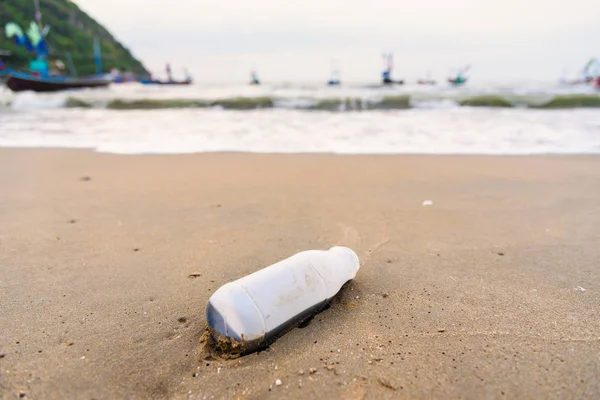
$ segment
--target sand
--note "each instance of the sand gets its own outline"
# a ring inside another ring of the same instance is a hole
[[[217,154],[165,156],[123,156],[99,154],[84,150],[1,149],[0,158],[0,398],[15,399],[22,393],[27,399],[204,398],[334,398],[354,399],[407,398],[599,398],[600,386],[600,157],[357,156]],[[235,360],[202,360],[199,339],[206,326],[204,309],[210,294],[223,284],[303,250],[346,245],[356,250],[365,265],[329,309],[316,316],[305,328],[292,330],[267,350]]]

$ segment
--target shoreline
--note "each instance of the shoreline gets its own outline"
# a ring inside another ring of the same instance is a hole
[[[15,398],[21,389],[30,398],[248,398],[495,398],[570,397],[574,391],[589,399],[600,395],[598,352],[600,324],[597,305],[600,292],[600,156],[596,155],[502,156],[460,155],[359,155],[227,153],[120,155],[81,149],[0,149],[0,304],[0,398]],[[199,340],[205,328],[205,306],[210,295],[223,284],[306,249],[325,248],[344,244],[357,252],[363,264],[357,276],[327,310],[317,315],[306,327],[289,332],[264,351],[234,360],[203,360]]]
[[[234,155],[265,156],[320,157],[361,157],[394,158],[396,157],[407,158],[515,158],[519,159],[526,158],[595,158],[600,157],[600,153],[587,153],[583,152],[579,153],[540,153],[506,154],[464,153],[347,153],[325,152],[273,152],[235,151],[231,150],[221,151],[208,151],[172,153],[146,152],[148,153],[129,153],[109,152],[99,151],[92,147],[72,147],[36,146],[24,147],[0,146],[0,152],[34,152],[38,151],[63,152],[82,152],[99,155],[131,157],[186,157],[193,156],[198,157],[216,155],[232,156]]]

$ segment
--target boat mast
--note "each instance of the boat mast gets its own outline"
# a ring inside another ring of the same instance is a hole
[[[77,76],[77,72],[73,61],[72,56],[70,52],[67,52],[66,55],[67,60],[67,64],[70,74],[75,77]]]
[[[42,15],[40,11],[39,0],[34,0],[35,14],[35,19],[38,25],[40,32],[43,30],[42,23]]]
[[[96,72],[98,75],[102,74],[102,66],[101,51],[100,42],[98,38],[94,38],[94,46],[93,50],[94,54],[94,62],[96,66]]]

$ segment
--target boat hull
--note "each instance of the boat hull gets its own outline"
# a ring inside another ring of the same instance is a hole
[[[454,86],[460,86],[466,84],[467,80],[465,79],[448,78],[448,83]]]
[[[382,85],[388,86],[389,85],[404,85],[405,83],[405,81],[403,79],[394,81],[394,80],[389,79],[386,79],[382,80]]]
[[[9,73],[5,78],[5,83],[8,88],[15,92],[27,91],[42,92],[54,92],[74,89],[108,87],[112,81],[111,76],[102,76],[82,78],[52,77],[41,77],[20,73]]]
[[[170,81],[150,80],[142,80],[139,82],[145,85],[188,85],[192,84],[192,80],[176,81]]]
[[[0,70],[0,82],[3,82],[7,77],[10,72],[12,72],[12,70],[10,69],[3,69],[5,70]]]

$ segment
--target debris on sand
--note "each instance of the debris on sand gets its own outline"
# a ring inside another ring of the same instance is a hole
[[[430,200],[425,200],[424,202],[423,200],[422,206],[429,206],[433,205],[433,202]]]
[[[80,178],[80,181],[90,181],[91,179],[92,178],[88,176],[84,176]]]
[[[388,379],[380,377],[379,379],[378,377],[378,382],[383,386],[389,389],[393,390],[397,390],[397,389]]]
[[[329,371],[331,371],[335,374],[333,375],[338,375],[338,373],[335,367],[329,366],[326,365],[325,368],[326,369]]]
[[[192,273],[188,275],[188,278],[193,279],[201,276],[201,274],[199,273]]]
[[[282,381],[279,379],[278,378],[275,382],[276,387],[277,386],[281,386],[282,385]]]
[[[310,322],[312,317],[326,308],[346,283],[355,277],[360,267],[360,262],[355,252],[346,247],[335,246],[327,250],[319,250],[305,251],[232,282],[227,283],[216,290],[209,299],[206,309],[206,322],[221,351],[233,351],[240,356],[248,354],[259,350],[294,328],[305,328]],[[281,281],[281,274],[304,277],[288,281]],[[324,291],[316,291],[311,282],[323,282]],[[259,297],[250,293],[262,293]]]

